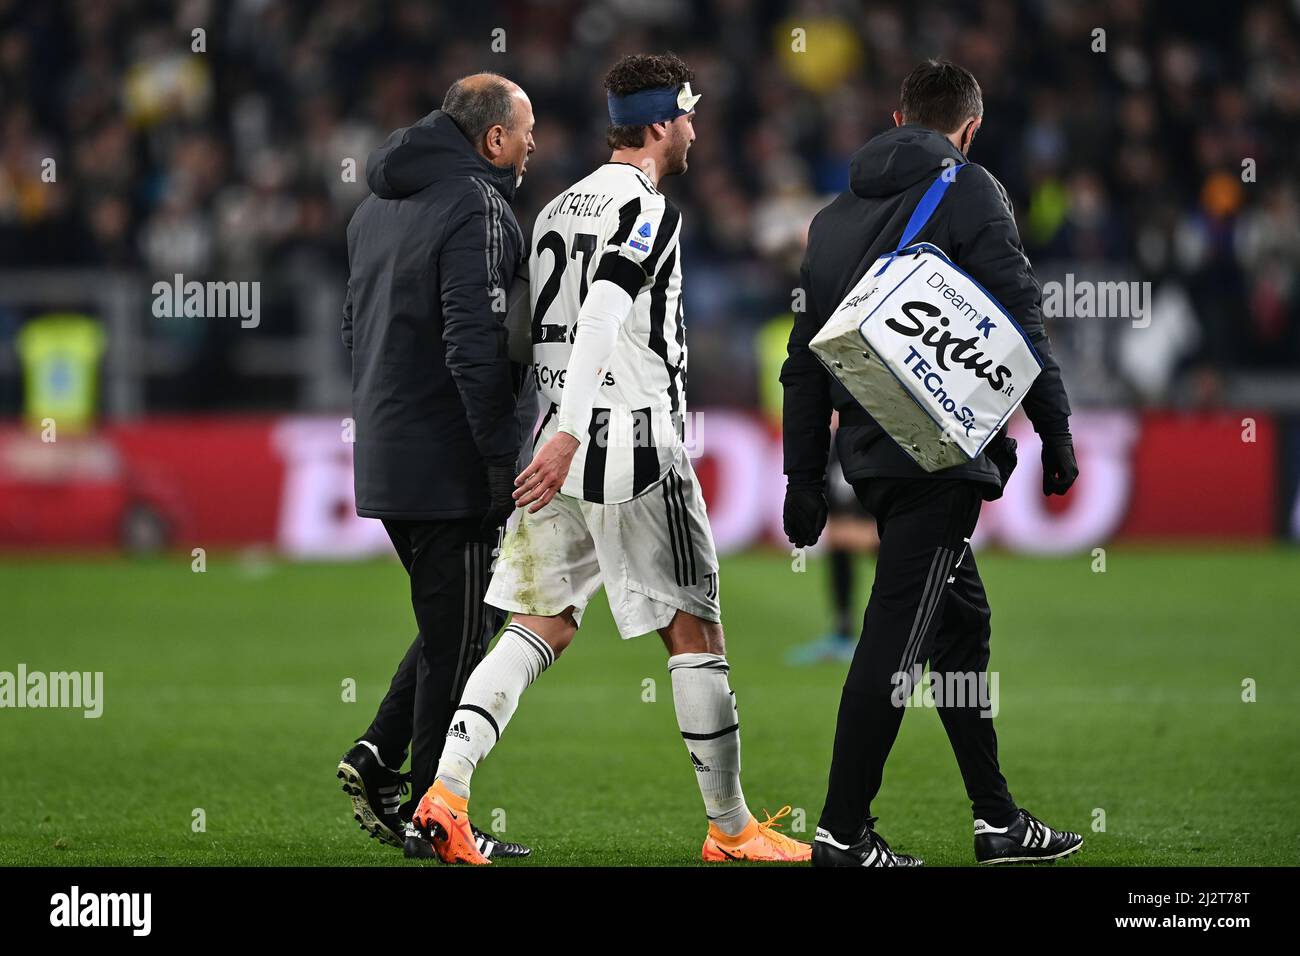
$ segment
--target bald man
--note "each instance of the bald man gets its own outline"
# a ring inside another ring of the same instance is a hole
[[[509,206],[533,149],[533,111],[524,90],[503,77],[485,72],[464,78],[450,87],[441,109],[392,134],[367,160],[367,180],[372,193],[358,207],[347,228],[349,270],[341,338],[351,353],[355,427],[354,470],[357,515],[381,520],[410,579],[411,600],[419,633],[401,662],[373,722],[339,763],[338,773],[362,830],[390,845],[401,847],[409,809],[400,805],[407,783],[422,795],[433,781],[450,718],[472,671],[506,615],[483,604],[494,546],[513,505],[513,483],[524,430],[532,424],[536,398],[525,366],[508,357],[504,302],[523,261],[523,235]],[[528,849],[478,834],[483,851],[499,856],[525,854]],[[411,773],[400,773],[410,745]]]

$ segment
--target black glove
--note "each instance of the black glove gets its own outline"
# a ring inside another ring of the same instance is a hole
[[[823,483],[791,483],[787,487],[783,512],[783,525],[785,533],[794,546],[800,548],[815,544],[824,528],[828,514],[828,504]]]
[[[1071,487],[1079,473],[1071,437],[1069,432],[1040,436],[1042,440],[1043,494],[1047,496],[1054,495],[1064,495]]]
[[[504,465],[487,464],[487,485],[489,493],[489,506],[481,525],[481,530],[485,533],[494,532],[507,522],[515,507],[513,496],[516,468],[514,462]]]

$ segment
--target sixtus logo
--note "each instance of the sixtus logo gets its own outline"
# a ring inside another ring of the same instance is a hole
[[[130,927],[134,936],[148,936],[151,931],[151,894],[147,892],[125,893],[82,893],[78,885],[72,885],[68,893],[57,893],[51,896],[50,926],[62,928],[91,927]]]
[[[98,719],[103,713],[103,672],[29,672],[25,663],[19,663],[16,672],[0,671],[0,708],[57,708],[82,709],[84,718]]]
[[[895,707],[956,708],[978,708],[982,717],[993,719],[999,711],[999,672],[925,672],[918,662],[909,671],[897,671],[891,678],[892,685],[891,702]]]
[[[933,350],[936,364],[945,371],[951,371],[950,363],[963,367],[988,383],[989,387],[997,391],[1004,391],[1013,373],[1004,365],[997,365],[977,347],[981,340],[980,333],[987,339],[990,330],[997,327],[986,318],[977,329],[977,334],[961,339],[948,330],[951,320],[941,315],[940,308],[924,301],[910,301],[901,306],[902,318],[890,317],[884,323],[894,331],[909,337],[920,337],[921,342]],[[938,318],[938,325],[927,325],[922,316],[932,319]]]
[[[845,299],[839,308],[839,310],[855,308],[861,305],[870,299],[879,290],[879,286],[874,286],[865,292],[850,298]]]
[[[154,296],[152,311],[156,318],[239,318],[242,328],[256,328],[260,323],[260,281],[201,282],[197,281],[185,281],[182,274],[176,273],[170,283],[163,280],[154,283],[151,290]]]

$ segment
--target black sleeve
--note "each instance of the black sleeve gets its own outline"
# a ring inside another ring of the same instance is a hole
[[[605,250],[599,262],[593,281],[608,280],[614,282],[634,300],[649,278],[654,277],[661,263],[671,262],[676,258],[681,216],[677,208],[660,195],[634,197],[619,208],[618,225],[606,241]],[[642,242],[630,243],[633,227],[648,229],[649,240]]]
[[[791,482],[824,483],[828,461],[832,406],[829,387],[829,374],[808,346],[823,324],[821,313],[815,305],[810,278],[809,260],[806,256],[800,271],[800,286],[803,307],[794,310],[794,323],[780,377],[783,388],[783,439],[784,471]],[[813,247],[810,232],[809,257]]]
[[[342,312],[341,338],[344,346],[351,352],[353,345],[353,300],[349,281],[346,289]]]
[[[1002,185],[982,167],[972,166],[958,174],[957,184],[950,195],[952,248],[947,250],[957,265],[969,273],[1014,317],[1041,357],[1044,366],[1023,401],[1023,409],[1040,435],[1066,432],[1071,412],[1063,381],[1044,326],[1041,289],[1021,244],[1010,202]]]
[[[457,386],[478,452],[488,464],[511,464],[516,460],[520,445],[506,327],[507,284],[513,280],[518,263],[521,244],[501,198],[493,191],[473,190],[454,211],[439,252],[439,272],[447,367]]]

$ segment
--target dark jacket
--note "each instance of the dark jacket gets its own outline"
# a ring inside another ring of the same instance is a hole
[[[506,343],[505,299],[521,263],[524,239],[509,205],[515,190],[515,170],[497,168],[477,153],[451,118],[439,110],[392,134],[367,160],[367,180],[372,192],[356,210],[347,229],[350,270],[342,326],[343,343],[351,350],[355,433],[354,464],[357,513],[364,517],[435,520],[482,515],[488,506],[485,463],[513,464],[522,443],[516,403],[521,375],[509,362]]]
[[[931,474],[916,464],[826,370],[807,345],[872,262],[899,244],[905,224],[928,187],[944,169],[944,159],[960,164],[967,160],[941,133],[909,124],[870,139],[852,158],[850,188],[814,218],[800,278],[806,307],[797,314],[781,376],[784,392],[784,471],[792,481],[821,481],[826,470],[832,407],[841,413],[836,448],[848,481],[874,477],[961,478],[987,483],[986,498],[1000,495],[1002,477],[988,455]],[[1006,191],[985,168],[970,164],[959,171],[931,219],[915,239],[937,245],[997,299],[1018,322],[1043,359],[1043,369],[1025,397],[1022,407],[1040,434],[1067,432],[1070,407],[1043,324],[1040,287],[1024,254]]]

